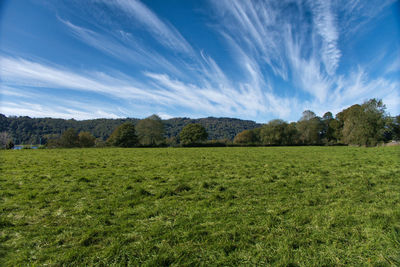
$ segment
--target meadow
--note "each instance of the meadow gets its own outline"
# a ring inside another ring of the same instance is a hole
[[[7,266],[139,266],[241,266],[393,266],[400,265],[400,147],[357,148],[353,147],[224,147],[220,148],[61,149],[0,151],[0,266]]]

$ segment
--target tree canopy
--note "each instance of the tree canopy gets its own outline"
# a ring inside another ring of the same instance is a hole
[[[233,141],[236,144],[256,144],[260,142],[259,137],[258,130],[254,129],[255,130],[245,130],[240,133],[236,135]]]
[[[361,105],[354,105],[340,113],[339,116],[343,122],[343,128],[342,133],[344,142],[348,144],[365,145],[375,145],[384,139],[385,115],[385,107],[381,100],[372,99],[365,102]]]
[[[50,147],[57,147],[64,146],[71,147],[92,145],[93,138],[83,133],[81,138],[77,135],[83,132],[90,133],[95,139],[96,146],[103,146],[115,129],[122,124],[130,122],[135,128],[140,145],[147,146],[162,145],[164,141],[171,145],[181,144],[180,133],[185,126],[191,124],[200,124],[205,128],[208,135],[208,139],[225,143],[233,140],[235,144],[268,145],[321,145],[350,144],[371,146],[378,143],[393,140],[400,140],[400,122],[399,115],[393,117],[385,113],[385,107],[381,100],[372,99],[362,104],[355,104],[334,115],[329,111],[319,118],[313,111],[307,110],[301,115],[299,121],[289,123],[282,120],[274,120],[266,124],[259,124],[252,121],[229,118],[217,118],[211,117],[199,119],[181,118],[175,118],[162,121],[158,116],[154,115],[142,120],[130,118],[120,119],[100,119],[79,121],[72,119],[68,120],[48,118],[32,118],[25,116],[5,116],[0,113],[0,132],[6,132],[16,144],[46,144]],[[73,133],[71,129],[76,129]]]
[[[164,125],[160,117],[156,115],[153,115],[149,117],[139,121],[136,125],[136,130],[138,138],[140,145],[147,146],[156,146],[161,144],[165,142],[165,130]]]
[[[48,136],[49,140],[47,140],[47,147],[52,148],[56,148],[60,147],[63,148],[86,147],[93,147],[95,144],[95,138],[91,133],[87,132],[81,132],[78,134],[76,130],[72,128],[68,129],[62,133],[61,137],[53,136]]]
[[[189,124],[184,127],[180,133],[180,139],[182,144],[186,145],[190,145],[197,144],[207,139],[208,134],[203,126],[199,124]]]
[[[121,147],[134,147],[138,145],[138,140],[135,129],[134,125],[132,123],[126,122],[115,129],[108,139],[107,142],[109,145]]]
[[[326,112],[322,118],[317,116],[313,111],[308,110],[304,111],[298,122],[289,124],[281,120],[273,120],[263,126],[258,130],[254,129],[248,131],[244,131],[235,137],[235,143],[242,144],[254,144],[254,140],[258,140],[258,145],[318,145],[329,144],[327,145],[341,144],[373,146],[380,142],[400,139],[400,128],[399,124],[400,120],[399,116],[395,117],[388,116],[385,112],[385,107],[381,100],[372,99],[360,104],[355,104],[337,114],[334,119],[332,112]]]

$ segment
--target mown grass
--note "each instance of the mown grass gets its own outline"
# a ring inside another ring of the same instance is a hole
[[[366,148],[343,147],[272,147],[268,148],[247,148],[81,149],[1,151],[0,202],[0,265],[9,266],[37,265],[66,266],[78,265],[115,266],[127,265],[159,266],[166,265],[185,266],[189,265],[210,266],[242,265],[293,266],[392,266],[400,263],[400,147]]]

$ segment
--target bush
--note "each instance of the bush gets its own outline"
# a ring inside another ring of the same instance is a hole
[[[63,133],[60,138],[59,143],[62,147],[69,148],[78,147],[79,145],[79,137],[77,133],[73,128],[70,128],[63,132]]]
[[[14,142],[11,140],[9,140],[6,145],[6,149],[13,149],[14,147]]]
[[[79,141],[80,147],[93,147],[95,145],[95,141],[96,139],[91,133],[87,132],[80,132],[78,136],[79,137]]]

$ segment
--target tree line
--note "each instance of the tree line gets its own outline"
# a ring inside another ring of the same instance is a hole
[[[132,118],[108,119],[78,120],[71,119],[67,120],[63,119],[47,118],[31,118],[27,116],[7,116],[0,114],[0,132],[7,132],[10,136],[15,144],[21,145],[26,144],[46,144],[48,140],[59,138],[63,132],[70,128],[74,129],[78,132],[89,132],[99,141],[105,142],[109,137],[116,127],[126,122],[131,123],[136,126],[140,119]],[[209,117],[207,118],[194,119],[186,118],[175,118],[162,120],[165,132],[165,136],[170,143],[179,144],[179,134],[185,125],[196,123],[202,125],[206,130],[208,134],[208,139],[217,140],[225,139],[232,140],[240,132],[247,129],[252,129],[262,126],[254,121],[229,118],[219,118]]]
[[[155,147],[171,145],[165,137],[165,128],[161,119],[157,115],[153,115],[140,121],[135,125],[130,122],[126,122],[118,126],[112,133],[106,141],[96,140],[96,138],[88,132],[82,132],[78,133],[75,129],[71,128],[62,133],[62,135],[58,138],[48,140],[46,147],[51,148],[55,148],[94,147],[94,146],[101,147],[107,146],[122,147]],[[208,135],[205,129],[201,124],[188,124],[183,128],[179,134],[179,138],[180,142],[183,146],[188,145],[201,145],[207,139]]]
[[[374,146],[380,143],[400,139],[400,116],[392,117],[388,116],[385,112],[385,107],[382,100],[372,99],[360,105],[356,104],[340,112],[334,117],[331,112],[326,112],[322,117],[318,117],[315,113],[309,110],[304,111],[301,118],[296,122],[289,123],[279,119],[271,121],[259,128],[244,131],[238,134],[234,139],[234,144],[251,145],[339,145],[351,145]]]
[[[356,145],[373,146],[383,142],[400,139],[400,116],[390,117],[385,111],[385,107],[381,100],[372,99],[361,104],[356,104],[340,112],[334,117],[331,112],[326,112],[322,117],[318,117],[313,111],[305,110],[298,121],[289,123],[278,118],[263,125],[254,122],[225,118],[213,118],[197,119],[177,118],[164,121],[156,115],[140,120],[136,119],[103,119],[82,121],[82,125],[91,125],[87,131],[85,127],[76,128],[67,126],[73,126],[80,121],[53,119],[32,119],[28,117],[10,118],[0,115],[1,141],[1,148],[11,148],[14,144],[12,134],[4,130],[6,120],[11,119],[11,129],[15,126],[14,122],[22,119],[23,123],[17,125],[17,132],[21,129],[25,133],[26,122],[38,121],[42,126],[42,133],[40,137],[40,144],[44,144],[48,147],[88,147],[119,146],[123,147],[152,146],[192,146],[196,145],[209,146],[242,145],[260,145],[267,146],[290,145]],[[45,120],[61,125],[56,133],[43,134],[43,129],[48,129]],[[111,133],[105,135],[96,134],[102,127]],[[93,132],[93,127],[98,130]],[[103,123],[95,124],[99,121]]]

